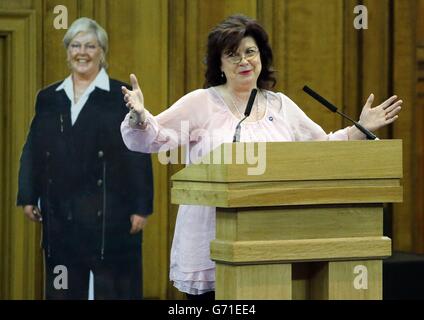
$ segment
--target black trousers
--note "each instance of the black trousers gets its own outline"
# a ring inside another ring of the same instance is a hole
[[[93,273],[94,277],[94,299],[98,300],[121,299],[142,299],[142,271],[141,250],[123,250],[123,252],[115,255],[107,255],[102,261],[98,256],[85,257],[70,255],[53,256],[49,257],[45,254],[45,298],[48,300],[87,300],[89,292],[89,281],[90,269]]]

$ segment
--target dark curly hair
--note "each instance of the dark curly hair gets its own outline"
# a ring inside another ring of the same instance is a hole
[[[222,53],[227,51],[232,52],[236,51],[241,41],[245,37],[250,36],[255,39],[259,49],[262,67],[257,83],[258,88],[263,89],[270,89],[274,87],[277,79],[273,76],[274,72],[272,68],[272,50],[268,41],[268,35],[261,25],[257,21],[243,15],[232,15],[216,26],[208,35],[207,51],[205,61],[206,65],[205,80],[204,87],[207,88],[213,86],[217,86],[226,83],[226,78],[221,76],[221,59]]]

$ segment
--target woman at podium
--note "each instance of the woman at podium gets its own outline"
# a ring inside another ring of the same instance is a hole
[[[218,24],[208,35],[206,58],[206,68],[204,89],[199,89],[186,94],[168,109],[154,117],[145,107],[142,92],[134,74],[130,76],[133,90],[122,88],[125,101],[130,110],[121,125],[121,131],[124,142],[130,150],[148,153],[152,153],[175,148],[183,144],[197,151],[190,161],[196,161],[221,143],[234,141],[251,142],[299,141],[314,140],[342,140],[365,139],[365,135],[354,126],[328,134],[308,117],[295,103],[282,93],[271,91],[276,83],[272,66],[272,51],[268,41],[268,35],[259,23],[245,16],[235,15]],[[215,264],[210,258],[210,242],[215,238],[215,208],[195,205],[180,205],[178,213],[171,252],[170,278],[176,288],[185,293],[189,299],[214,299],[215,279]],[[361,125],[372,131],[396,121],[401,108],[402,101],[393,96],[375,108],[371,108],[375,96],[370,95],[362,111],[360,118]],[[257,89],[256,96],[251,94],[253,89]]]

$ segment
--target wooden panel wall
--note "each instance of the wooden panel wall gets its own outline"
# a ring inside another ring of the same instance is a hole
[[[415,194],[417,195],[415,201],[416,205],[415,214],[416,212],[415,221],[416,219],[415,227],[414,238],[415,249],[417,252],[424,253],[424,197],[418,195],[424,194],[424,139],[419,137],[424,137],[424,0],[418,0],[417,7],[417,17],[416,21],[417,23],[416,36],[417,40],[416,44],[417,70],[417,95],[415,123],[416,126],[414,134],[416,137],[415,141],[416,151],[416,181]]]
[[[393,221],[394,248],[399,250],[408,251],[414,251],[414,235],[416,226],[415,217],[416,201],[421,195],[416,193],[415,187],[417,179],[423,180],[423,177],[416,177],[416,149],[415,144],[416,139],[421,139],[424,137],[417,137],[414,133],[416,121],[421,121],[416,116],[416,13],[416,0],[410,0],[406,1],[393,1],[393,21],[395,28],[392,36],[393,56],[393,91],[405,100],[401,118],[393,125],[393,136],[403,140],[403,146],[404,154],[403,158],[404,164],[404,203],[394,205]],[[421,234],[424,230],[420,230]]]
[[[342,105],[343,87],[342,73],[343,69],[343,2],[336,0],[327,0],[309,1],[307,6],[303,0],[286,1],[286,8],[281,14],[275,12],[277,18],[284,20],[284,28],[279,32],[285,36],[285,45],[277,53],[285,56],[284,69],[278,70],[284,77],[284,92],[296,102],[315,121],[323,126],[328,132],[340,127],[341,119],[325,109],[302,91],[303,86],[307,85],[319,92],[337,105]]]
[[[328,131],[334,131],[346,125],[342,119],[326,110],[302,91],[303,85],[308,84],[353,117],[358,117],[363,104],[371,91],[376,95],[376,104],[395,92],[405,100],[405,106],[400,119],[395,125],[378,133],[379,137],[404,139],[405,203],[394,206],[393,218],[394,248],[408,251],[424,249],[424,202],[419,205],[416,195],[423,187],[415,192],[415,187],[424,185],[424,171],[418,171],[417,158],[424,147],[417,143],[424,133],[417,124],[421,120],[422,112],[415,103],[416,67],[416,32],[411,23],[416,20],[415,13],[424,10],[421,0],[233,0],[1,0],[0,10],[33,10],[35,19],[34,38],[37,55],[34,79],[37,89],[64,78],[69,72],[62,40],[65,30],[53,29],[54,7],[59,4],[68,7],[69,23],[79,16],[92,17],[104,27],[109,35],[110,52],[108,56],[109,75],[127,82],[129,73],[136,73],[145,95],[146,105],[153,114],[160,113],[184,94],[203,85],[204,67],[203,63],[207,34],[213,26],[230,14],[241,13],[259,19],[269,34],[274,53],[274,62],[278,83],[276,89],[288,95],[315,121]],[[183,298],[168,280],[170,250],[176,216],[176,207],[169,204],[169,176],[180,169],[181,165],[167,167],[159,164],[154,155],[155,193],[155,211],[144,234],[144,293],[146,298]],[[0,298],[41,297],[40,278],[28,278],[30,290],[26,293],[21,290],[10,291],[13,281],[6,283],[6,279],[23,277],[22,273],[13,274],[11,270],[22,262],[21,258],[0,263],[0,279],[4,280],[0,287]],[[23,219],[11,233],[5,227],[10,216],[4,213],[5,207],[4,188],[9,183],[3,172],[1,183],[0,255],[4,256],[7,244],[28,233],[37,238],[37,231],[27,231]],[[367,6],[369,15],[368,30],[353,29],[353,8],[360,3]],[[33,110],[33,95],[28,108],[15,110],[24,118],[21,137],[17,144],[21,147]],[[7,42],[0,32],[0,61],[5,61]],[[0,148],[4,150],[6,142],[3,132],[11,129],[0,126],[1,133]],[[32,248],[33,262],[40,264],[40,255],[36,248]],[[8,186],[11,200],[16,193],[16,180]],[[0,72],[17,77],[16,73],[10,73],[1,67]],[[23,256],[23,251],[16,249],[15,257]],[[11,91],[0,82],[3,92]],[[17,165],[18,154],[11,161]],[[415,219],[421,219],[421,225],[414,223]],[[9,136],[15,136],[15,132],[8,132]]]
[[[5,94],[6,96],[6,82],[7,80],[5,66],[8,58],[7,55],[7,49],[6,38],[4,35],[0,37],[0,103],[1,108],[0,111],[2,115],[6,112],[3,109],[6,104]],[[5,166],[4,151],[0,159],[0,181],[3,183],[0,183],[0,212],[6,212],[6,197],[4,196],[6,192],[6,187],[3,182],[6,178]],[[8,282],[5,276],[6,273],[9,273],[8,268],[8,260],[3,258],[0,262],[0,297],[5,297],[8,290]],[[0,251],[3,253],[7,251],[7,245],[9,241],[6,232],[0,232]],[[3,231],[8,223],[6,214],[0,214],[0,227]],[[2,133],[0,140],[0,150],[5,150],[7,141]],[[6,132],[5,123],[2,118],[0,122],[0,132]]]
[[[40,241],[40,228],[24,219],[23,215],[15,205],[16,200],[17,180],[20,153],[33,108],[32,101],[38,87],[37,78],[36,23],[34,10],[12,10],[0,11],[1,61],[2,67],[1,104],[0,108],[1,116],[1,141],[2,150],[0,158],[1,185],[0,241],[1,258],[0,281],[0,297],[27,299],[33,298],[41,289],[41,281],[42,275],[39,245]]]
[[[368,29],[360,31],[355,30],[359,35],[361,40],[360,47],[360,57],[362,57],[360,64],[360,73],[357,75],[360,82],[360,97],[359,105],[364,105],[370,93],[374,93],[376,106],[393,94],[391,83],[392,64],[391,42],[389,38],[393,21],[391,19],[391,0],[384,0],[376,1],[368,0],[362,2],[368,9]],[[375,133],[380,139],[389,137],[389,132],[390,128],[387,127]],[[360,108],[357,108],[357,119],[359,115]]]

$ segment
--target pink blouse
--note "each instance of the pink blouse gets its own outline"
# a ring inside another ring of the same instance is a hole
[[[169,108],[158,115],[154,116],[147,112],[147,126],[144,130],[130,128],[128,121],[128,114],[121,125],[121,131],[124,142],[130,150],[148,153],[153,153],[175,148],[181,144],[188,145],[189,155],[188,163],[194,162],[224,142],[231,142],[239,119],[232,113],[217,90],[212,87],[207,89],[199,89],[185,95]],[[179,208],[171,252],[171,262],[170,277],[176,287],[181,291],[193,294],[199,294],[213,290],[215,283],[214,262],[210,260],[210,243],[215,237],[215,208],[211,207],[187,205],[181,205]],[[312,121],[293,101],[281,93],[263,90],[258,92],[258,97],[261,93],[266,100],[266,110],[263,118],[255,122],[242,122],[240,140],[246,142],[302,141],[311,140],[348,140],[348,128],[328,134],[317,124]]]

